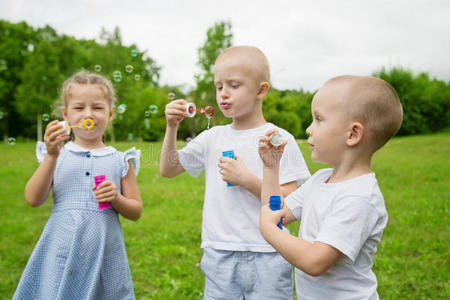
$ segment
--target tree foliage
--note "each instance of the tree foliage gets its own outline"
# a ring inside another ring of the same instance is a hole
[[[398,94],[403,107],[404,115],[402,126],[398,135],[405,135],[435,132],[449,126],[450,115],[449,111],[450,105],[450,84],[436,79],[431,79],[427,73],[421,73],[416,75],[410,70],[399,67],[395,67],[388,70],[384,67],[379,71],[375,72],[374,76],[378,77],[390,83],[394,88]]]

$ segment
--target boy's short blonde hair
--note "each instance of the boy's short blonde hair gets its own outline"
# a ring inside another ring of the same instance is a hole
[[[403,115],[402,105],[396,92],[390,84],[381,79],[369,76],[354,76],[347,75],[339,76],[331,79],[326,83],[345,83],[348,89],[347,93],[347,97],[345,105],[348,113],[353,120],[361,122],[365,127],[369,136],[374,152],[380,148],[391,138],[397,133],[401,126]]]
[[[246,69],[250,71],[255,78],[260,82],[266,82],[270,83],[270,69],[268,60],[264,53],[259,49],[253,46],[234,46],[227,48],[220,53],[216,59],[216,63],[221,59],[226,57],[229,55],[237,55],[243,58],[244,63]]]

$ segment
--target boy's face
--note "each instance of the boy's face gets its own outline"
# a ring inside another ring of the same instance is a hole
[[[216,89],[216,100],[218,105],[225,116],[231,118],[245,118],[256,112],[256,106],[260,104],[260,99],[258,99],[258,95],[261,85],[252,73],[248,66],[249,62],[244,57],[236,55],[230,54],[218,59],[215,64],[214,73],[214,78]]]
[[[349,126],[351,122],[345,110],[345,89],[342,85],[332,84],[325,84],[316,94],[313,99],[311,107],[313,121],[306,131],[309,136],[308,143],[310,145],[311,157],[314,161],[335,165],[339,162],[346,147],[346,142]]]

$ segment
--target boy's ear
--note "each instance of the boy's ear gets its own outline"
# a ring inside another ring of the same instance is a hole
[[[270,86],[271,85],[267,82],[262,82],[261,81],[260,86],[257,96],[257,99],[262,100],[267,94],[269,90]]]
[[[360,143],[365,133],[365,129],[363,125],[359,122],[353,122],[348,133],[347,141],[347,145],[351,147],[355,146]]]

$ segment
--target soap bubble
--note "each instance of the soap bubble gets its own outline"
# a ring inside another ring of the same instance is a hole
[[[7,70],[8,68],[6,60],[2,59],[0,59],[0,72],[3,71]]]
[[[140,75],[136,74],[134,78],[135,78],[136,81],[139,81],[141,77]]]
[[[128,136],[127,137],[129,141],[132,141],[134,137],[133,133],[128,133]]]
[[[120,104],[117,108],[117,112],[120,114],[122,114],[126,111],[127,105],[125,104]]]
[[[3,119],[4,115],[3,111],[0,111],[0,120]]]
[[[149,112],[151,111],[146,110],[148,111],[144,111],[146,112],[144,113],[146,117],[149,117],[151,113]]]
[[[129,73],[133,72],[133,68],[134,69],[132,65],[127,65],[125,68],[126,72]]]
[[[175,94],[173,92],[169,92],[171,93],[168,93],[168,96],[169,100],[174,100],[175,98]]]
[[[113,80],[116,82],[121,82],[122,80],[122,75],[120,71],[118,70],[117,70],[113,72]]]
[[[32,52],[34,49],[34,45],[33,44],[29,44],[27,48],[28,48],[28,51]]]
[[[152,114],[157,114],[158,112],[158,107],[155,105],[153,104],[149,106],[149,112]]]
[[[138,55],[138,50],[134,49],[131,49],[130,53],[132,57],[137,57]]]
[[[13,137],[9,137],[8,140],[8,144],[12,146],[15,145],[16,141],[17,140]]]
[[[45,113],[42,115],[42,120],[44,121],[48,121],[50,119],[50,115]]]
[[[95,73],[96,72],[101,72],[102,68],[100,64],[99,66],[98,64],[94,66]]]

